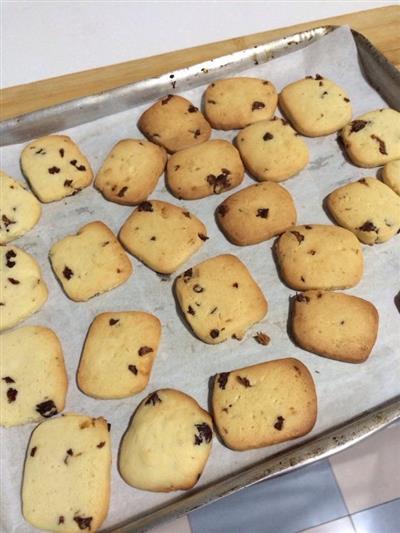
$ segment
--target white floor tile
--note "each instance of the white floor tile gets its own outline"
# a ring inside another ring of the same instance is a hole
[[[349,517],[344,517],[327,523],[305,530],[300,533],[354,533],[355,531],[353,527],[352,523]]]
[[[149,533],[191,533],[191,529],[188,520],[186,516],[185,516],[173,521],[171,521],[151,529]]]
[[[330,458],[331,465],[349,512],[354,513],[396,498],[400,497],[400,424],[394,424],[346,450]]]

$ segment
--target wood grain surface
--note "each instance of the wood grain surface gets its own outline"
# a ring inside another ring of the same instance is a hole
[[[84,71],[3,89],[0,93],[0,120],[18,116],[36,110],[84,96],[97,93],[168,72],[223,55],[322,25],[348,25],[366,36],[386,57],[390,61],[399,68],[400,64],[400,4],[352,13],[330,18],[313,21],[292,26],[244,36],[145,58]]]

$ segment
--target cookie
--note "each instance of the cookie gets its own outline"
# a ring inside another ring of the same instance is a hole
[[[266,80],[249,77],[236,77],[214,81],[206,90],[204,96],[205,116],[213,128],[221,130],[241,129],[251,124],[261,120],[268,120],[272,118],[275,112],[278,98],[276,90],[273,84]]]
[[[285,231],[296,223],[297,215],[293,199],[289,192],[278,184],[271,182],[264,182],[243,189],[231,195],[216,208],[216,215],[219,226],[230,241],[235,244],[244,246],[259,243],[269,239]]]
[[[382,243],[393,237],[400,230],[400,199],[392,189],[377,179],[367,177],[338,188],[327,196],[327,207],[337,223],[353,232],[361,242],[368,244]]]
[[[102,221],[95,221],[85,225],[74,235],[67,236],[53,245],[50,251],[49,257],[55,274],[68,297],[75,301],[85,301],[95,296],[119,286],[129,278],[133,270],[132,266],[126,253],[110,229]]]
[[[377,310],[373,304],[361,298],[342,293],[326,291],[308,291],[297,294],[294,301],[291,325],[293,336],[297,344],[305,350],[336,360],[354,363],[360,363],[366,360],[369,356],[377,338],[379,318]]]
[[[193,255],[204,243],[208,239],[206,226],[194,215],[185,209],[163,201],[153,200],[144,202],[137,207],[124,223],[120,230],[119,237],[126,249],[150,268],[159,273],[168,274],[173,272]]]
[[[77,193],[91,184],[93,177],[92,170],[88,161],[79,148],[67,135],[50,135],[33,141],[24,148],[21,155],[21,168],[33,191],[41,202],[52,202]]]
[[[67,377],[65,369],[62,348],[57,336],[52,330],[39,326],[29,326],[20,328],[5,334],[1,338],[0,363],[0,387],[1,391],[0,414],[0,425],[8,427],[39,421],[55,415],[64,409],[67,386]]]
[[[18,182],[0,170],[0,188],[1,192],[0,199],[0,244],[4,244],[13,240],[23,235],[32,229],[37,223],[41,215],[41,207],[37,199]]]
[[[172,389],[162,389],[149,394],[141,403],[134,413],[130,425],[121,442],[119,457],[119,469],[124,480],[130,485],[139,489],[158,492],[166,492],[191,489],[200,478],[211,451],[213,431],[211,417],[193,398],[180,391]]]
[[[238,150],[230,142],[220,139],[215,139],[178,152],[172,155],[168,161],[166,179],[169,190],[177,198],[190,200],[202,198],[227,191],[237,186],[243,181],[244,169]]]
[[[284,87],[279,96],[279,105],[286,117],[297,131],[307,136],[312,137],[324,136],[335,132],[344,127],[352,119],[352,109],[349,97],[344,90],[332,81],[317,74],[315,78],[309,76],[305,79],[294,82]]]
[[[138,122],[138,126],[142,133],[151,141],[166,148],[167,151],[171,153],[196,145],[208,140],[211,134],[211,127],[197,107],[185,98],[175,95],[168,95],[155,103],[142,114]]]
[[[225,445],[234,450],[242,451],[272,445],[302,436],[310,432],[315,423],[317,415],[317,398],[314,382],[306,366],[295,358],[285,358],[217,374],[214,379],[211,399],[213,419],[217,430]]]
[[[379,110],[372,111],[361,116],[351,122],[344,127],[341,133],[341,137],[346,151],[352,162],[361,167],[371,168],[383,165],[393,160],[400,159],[400,113],[393,109],[388,108]]]
[[[106,420],[102,418],[93,418],[84,415],[68,413],[68,414],[40,423],[32,433],[27,449],[22,488],[22,509],[24,517],[35,528],[55,532],[79,533],[81,531],[97,531],[107,515],[110,497],[111,453],[110,437]]]
[[[391,188],[395,192],[400,196],[400,158],[399,160],[395,160],[388,163],[383,167],[382,178],[383,176],[383,182]]]
[[[218,344],[230,338],[242,339],[248,328],[262,320],[266,315],[268,308],[268,303],[261,290],[244,264],[235,256],[227,254],[210,258],[187,270],[177,278],[175,287],[177,299],[183,314],[196,336],[208,344]]]
[[[282,278],[290,287],[297,290],[318,289],[332,290],[353,287],[360,281],[363,273],[363,256],[359,241],[350,231],[336,226],[312,224],[308,225],[296,226],[282,234],[278,240],[275,247],[276,258]]]
[[[146,200],[156,186],[159,178],[163,172],[167,159],[167,154],[163,148],[145,140],[133,139],[124,139],[116,144],[106,158],[95,179],[95,186],[107,200],[126,205],[135,205]]]
[[[304,169],[310,159],[307,145],[298,135],[286,121],[276,118],[268,121],[261,121],[244,128],[237,136],[236,143],[243,161],[247,170],[259,181],[272,181],[279,182],[287,179],[297,174]]]
[[[77,381],[80,388],[84,393],[95,398],[106,399],[124,398],[138,393],[146,387],[149,379],[153,363],[157,353],[161,334],[161,324],[157,317],[145,312],[133,311],[125,311],[123,312],[108,312],[97,315],[89,329],[77,375]]]
[[[0,293],[0,331],[10,328],[21,322],[40,309],[47,299],[48,293],[47,287],[42,277],[40,268],[34,257],[29,254],[20,248],[10,245],[5,246],[0,246],[0,262],[1,266],[0,277],[1,290]]]

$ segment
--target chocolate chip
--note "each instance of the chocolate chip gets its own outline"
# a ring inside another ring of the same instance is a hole
[[[340,323],[340,325],[344,325],[345,323],[345,322],[343,319]]]
[[[270,340],[270,337],[265,333],[260,331],[259,333],[258,331],[254,337],[254,338],[258,343],[265,346],[269,344]]]
[[[326,91],[324,91],[321,96],[321,98],[325,98],[323,97],[329,93]]]
[[[201,233],[198,233],[198,237],[203,241],[205,241],[209,239],[209,237]]]
[[[216,101],[214,100],[207,100],[207,103],[212,104],[216,104]]]
[[[191,217],[190,213],[186,211],[182,213],[184,214],[183,215],[188,218],[190,219]]]
[[[112,318],[109,321],[109,325],[112,326],[116,324],[120,321],[120,319],[116,319]]]
[[[218,375],[217,382],[219,386],[222,390],[225,390],[226,385],[228,381],[229,375],[231,373],[227,372],[223,372],[219,374]]]
[[[146,400],[145,403],[145,405],[150,405],[151,403],[154,407],[156,404],[157,403],[161,403],[162,401],[156,392],[155,392],[151,394],[150,394]]]
[[[378,233],[379,231],[379,229],[370,221],[366,221],[363,225],[358,228],[357,229],[361,231],[368,232],[374,232]]]
[[[18,393],[17,389],[9,388],[6,393],[8,401],[8,403],[11,403],[15,401]]]
[[[187,313],[190,314],[194,316],[195,314],[195,312],[193,308],[192,308],[189,304]]]
[[[6,261],[6,267],[10,268],[14,267],[16,263],[14,260],[14,259],[16,256],[16,254],[14,250],[8,250],[5,255]]]
[[[29,456],[34,457],[37,450],[37,447],[35,446],[31,449],[30,454],[31,455]]]
[[[63,185],[65,186],[63,187],[71,187],[73,182],[73,180],[71,179],[67,179],[68,180],[65,180]]]
[[[342,99],[346,102],[350,102],[350,99],[346,97],[345,97]]]
[[[301,279],[301,281],[305,282],[305,279],[302,275],[300,279]]]
[[[40,148],[39,150],[35,152],[36,155],[39,154],[43,153],[44,156],[46,153],[43,148]]]
[[[196,129],[193,133],[193,135],[195,139],[201,135],[201,133],[200,129]]]
[[[285,420],[282,416],[278,416],[275,423],[274,424],[274,428],[278,430],[279,431],[281,431],[283,427],[284,421]]]
[[[252,387],[251,386],[251,384],[248,378],[247,377],[237,376],[236,378],[239,383],[246,388]]]
[[[139,374],[138,373],[138,371],[136,365],[129,364],[128,367],[129,371],[130,371],[135,375]]]
[[[57,414],[57,410],[56,406],[52,400],[47,400],[43,402],[36,405],[36,409],[35,409],[39,414],[45,418],[48,418],[53,416]]]
[[[190,105],[188,109],[189,114],[190,113],[194,113],[198,111],[198,108],[193,105]]]
[[[8,376],[4,377],[3,376],[2,380],[9,384],[11,383],[15,383],[15,380],[12,378]]]
[[[223,174],[227,176],[231,174],[231,171],[230,170],[225,168],[221,168],[222,175]]]
[[[299,245],[304,239],[304,236],[300,233],[297,231],[292,231],[289,233],[291,233],[295,236],[298,241]]]
[[[204,292],[204,288],[197,284],[196,283],[193,287],[193,291],[197,293],[201,293]]]
[[[103,247],[107,246],[110,242],[111,241],[106,241],[104,242],[103,242],[101,246]]]
[[[257,210],[257,214],[256,217],[264,218],[265,219],[267,218],[269,213],[269,209],[267,208],[260,208]]]
[[[104,442],[106,441],[101,441],[96,447],[100,449],[104,447],[106,443]]]
[[[147,201],[145,201],[139,204],[137,209],[138,211],[153,212],[153,207],[151,203]]]
[[[63,276],[68,280],[70,280],[74,274],[72,270],[67,266],[65,266],[63,272]]]
[[[128,188],[129,187],[125,186],[121,188],[117,194],[118,197],[122,198],[125,194],[128,189]]]
[[[230,181],[228,177],[229,171],[226,172],[223,171],[227,169],[223,169],[222,173],[217,176],[210,174],[206,177],[206,181],[213,187],[213,191],[216,195],[220,193],[225,189],[229,188],[230,184]]]
[[[110,432],[111,428],[111,424],[109,423],[107,423],[107,431]]]
[[[365,178],[361,178],[363,179],[358,180],[358,182],[364,185],[369,186],[368,183]]]
[[[16,278],[9,277],[8,280],[11,284],[15,285],[20,284],[20,281],[15,279]]]
[[[350,123],[351,125],[350,134],[354,132],[357,132],[363,129],[369,122],[370,121],[360,120],[355,120]]]
[[[49,167],[48,172],[51,174],[56,174],[60,172],[60,168],[59,168],[55,166],[54,166],[50,168]]]
[[[188,268],[183,274],[183,281],[186,283],[191,277],[192,279],[193,274],[193,270],[192,268]]]
[[[210,337],[214,339],[219,337],[220,331],[217,329],[212,329],[210,332]]]
[[[305,225],[304,228],[308,230],[311,230],[312,228],[313,227],[309,225]]]
[[[317,74],[316,73],[315,80],[322,80],[324,79],[321,75]]]
[[[237,288],[239,287],[239,284],[236,282],[232,284],[232,287]]]
[[[170,100],[171,99],[173,98],[173,95],[169,94],[168,96],[163,99],[162,99],[161,103],[162,105],[166,105]]]
[[[59,148],[59,152],[62,159],[64,156],[64,149],[62,148],[60,150]]]
[[[203,443],[203,442],[207,443],[211,442],[212,436],[212,431],[209,425],[205,423],[200,423],[202,424],[195,424],[198,433],[199,434],[194,436],[194,445],[199,445]]]
[[[66,451],[66,455],[63,462],[67,465],[70,457],[74,455],[73,450],[71,448]]]
[[[266,132],[263,137],[263,140],[266,141],[273,139],[274,135],[269,132]]]
[[[378,142],[379,146],[379,152],[384,155],[388,155],[387,151],[386,150],[386,146],[384,141],[374,134],[373,133],[370,137],[377,142]]]
[[[311,255],[315,255],[316,253],[316,251],[312,249],[313,250],[309,250],[307,253]]]
[[[222,217],[226,216],[225,215],[229,210],[229,209],[228,205],[224,204],[220,204],[217,209],[217,213]]]
[[[84,517],[76,516],[72,519],[78,524],[79,529],[82,530],[87,529],[91,530],[91,527],[92,517]]]
[[[16,222],[10,219],[4,214],[2,216],[2,220],[6,229],[9,225],[13,224],[17,223]]]
[[[156,241],[156,236],[153,236],[149,239],[152,241]]]
[[[305,303],[303,302],[308,303],[310,300],[311,299],[307,296],[301,293],[300,293],[296,295],[296,301],[298,302]]]
[[[264,108],[265,108],[265,104],[262,102],[258,101],[254,101],[252,104],[252,111],[257,110]]]
[[[147,346],[143,346],[139,348],[138,353],[139,356],[143,356],[154,351],[153,348]]]

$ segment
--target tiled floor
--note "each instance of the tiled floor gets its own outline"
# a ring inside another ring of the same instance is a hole
[[[354,533],[400,533],[400,421],[328,460],[324,460],[289,474],[263,482],[232,495],[178,520],[154,529],[152,533]]]

